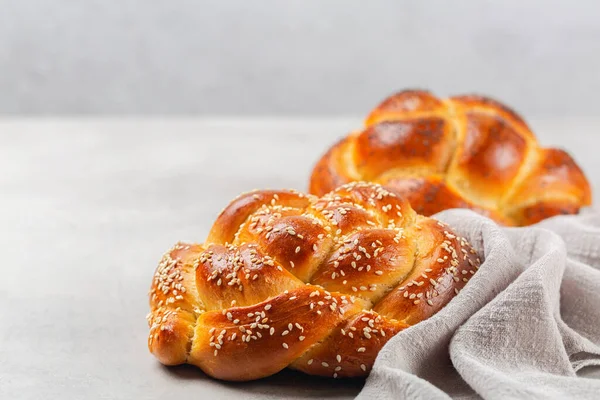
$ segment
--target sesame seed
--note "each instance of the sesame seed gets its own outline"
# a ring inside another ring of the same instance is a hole
[[[333,376],[334,379],[338,377],[338,374],[336,373],[334,373]]]
[[[290,348],[289,347],[288,344],[284,342],[283,344],[282,342],[282,347],[286,349]]]
[[[341,355],[338,354],[336,357],[336,360],[339,362],[341,362]]]
[[[290,333],[289,330],[286,330],[282,332],[281,336],[284,336]]]
[[[366,351],[366,348],[365,347],[361,347],[357,349],[357,352],[361,353]]]
[[[313,363],[313,359],[309,359],[311,360],[308,360],[307,364],[310,365]]]
[[[383,275],[383,271],[379,270],[374,272],[376,273],[375,274],[380,276]]]
[[[306,338],[303,336],[299,336],[298,340],[299,338],[299,341],[302,341]]]
[[[296,254],[300,252],[301,251],[301,247],[299,246],[297,246],[295,250],[295,252]]]
[[[270,310],[272,306],[271,304],[267,304],[264,308],[264,310],[268,311],[269,310]]]
[[[360,367],[362,370],[366,372],[366,368],[367,369],[365,364],[361,364]]]
[[[327,368],[328,366],[329,368],[329,364],[326,362],[322,362],[321,364],[322,366]]]
[[[433,306],[433,304],[432,300],[428,299],[427,302],[430,306]]]

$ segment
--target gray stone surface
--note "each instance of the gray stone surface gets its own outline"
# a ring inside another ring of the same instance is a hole
[[[209,379],[192,367],[164,368],[146,351],[147,290],[160,255],[178,240],[202,241],[218,212],[239,192],[255,188],[305,188],[311,166],[330,143],[358,124],[360,120],[303,119],[196,120],[133,119],[113,120],[76,119],[0,120],[0,227],[0,249],[3,255],[0,272],[0,399],[92,399],[224,398],[230,396],[277,398],[283,391],[302,397],[350,398],[359,391],[361,382],[324,381],[288,372],[266,380],[243,384],[224,384]],[[594,183],[596,194],[600,186],[600,158],[598,154],[600,120],[554,120],[531,121],[543,143],[564,146],[575,155]],[[600,377],[600,370],[587,370],[585,375]]]
[[[391,91],[406,87],[427,87],[443,95],[473,90],[495,96],[528,115],[599,115],[600,83],[600,3],[596,0],[506,0],[500,1],[448,0],[333,0],[321,1],[287,0],[166,1],[124,0],[116,2],[101,0],[0,0],[0,113],[159,113],[295,115],[362,114]]]

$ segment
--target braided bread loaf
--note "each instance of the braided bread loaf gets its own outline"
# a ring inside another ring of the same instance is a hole
[[[163,363],[169,365],[188,363],[198,366],[208,375],[225,380],[250,380],[268,376],[288,367],[310,374],[334,377],[367,376],[380,349],[396,333],[435,314],[455,296],[479,267],[479,259],[471,246],[443,223],[416,214],[407,201],[375,184],[352,182],[320,198],[291,191],[257,191],[240,196],[221,212],[204,244],[179,244],[165,254],[156,271],[150,291],[149,350]]]
[[[416,211],[424,215],[431,215],[448,208],[470,208],[507,225],[528,225],[558,214],[576,214],[581,207],[591,204],[591,188],[583,173],[571,157],[563,150],[540,147],[535,137],[523,119],[507,107],[489,98],[470,95],[440,99],[425,91],[403,91],[388,98],[372,111],[365,121],[365,129],[353,133],[333,146],[316,165],[310,181],[310,193],[321,195],[344,183],[352,181],[371,181],[383,184],[387,189],[406,197]]]

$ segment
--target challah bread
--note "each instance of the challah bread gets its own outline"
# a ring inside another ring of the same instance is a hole
[[[562,150],[540,147],[534,135],[523,119],[507,107],[489,98],[471,95],[439,99],[427,91],[407,90],[391,96],[374,109],[367,118],[364,129],[353,133],[333,146],[316,165],[310,181],[310,194],[321,195],[342,184],[352,181],[373,181],[384,185],[387,189],[404,196],[418,213],[431,215],[448,208],[470,208],[507,225],[528,225],[558,214],[572,214],[591,203],[591,189],[586,177],[571,157]]]
[[[165,254],[156,271],[150,290],[149,349],[165,365],[188,363],[198,366],[207,374],[218,379],[241,381],[266,377],[288,367],[310,374],[334,377],[352,377],[367,376],[381,347],[398,332],[435,314],[453,298],[479,268],[480,260],[469,244],[443,223],[417,214],[405,199],[373,183],[354,182],[340,187],[320,198],[292,191],[258,191],[241,195],[225,208],[215,222],[204,245],[179,243]]]

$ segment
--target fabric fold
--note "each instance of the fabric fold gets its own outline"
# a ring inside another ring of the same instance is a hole
[[[435,316],[398,334],[381,351],[371,374],[358,398],[365,399],[419,398],[552,399],[578,398],[585,399],[600,399],[600,380],[579,378],[575,372],[586,366],[600,365],[600,214],[556,217],[532,227],[520,228],[504,228],[468,210],[450,210],[435,216],[453,227],[470,241],[484,259],[483,265],[460,294]]]

